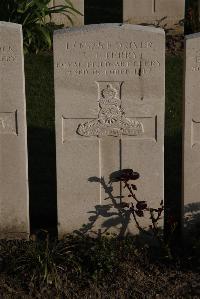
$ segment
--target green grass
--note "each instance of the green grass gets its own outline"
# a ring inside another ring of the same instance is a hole
[[[54,97],[53,74],[53,59],[52,55],[31,55],[26,57],[25,61],[26,83],[27,109],[28,133],[29,157],[30,202],[31,216],[31,222],[33,229],[37,228],[56,229],[56,179],[55,144],[54,111]],[[173,206],[173,209],[165,209],[174,214],[175,206],[179,207],[175,214],[179,214],[181,199],[180,189],[181,157],[181,126],[182,104],[182,88],[183,58],[180,56],[168,56],[166,62],[166,117],[165,140],[165,198],[167,207]]]
[[[29,55],[25,57],[26,86],[27,108],[27,121],[29,127],[39,127],[45,129],[49,129],[54,130],[54,94],[53,63],[53,59],[52,55]]]
[[[199,249],[199,244],[196,243],[196,255],[184,256],[175,259],[167,257],[165,252],[161,246],[157,248],[141,244],[137,242],[137,238],[127,237],[122,239],[113,237],[108,238],[100,237],[95,239],[78,234],[80,235],[68,235],[64,240],[49,242],[48,238],[41,240],[31,241],[27,242],[23,241],[12,241],[0,240],[0,298],[56,298],[60,299],[65,298],[114,298],[146,298],[148,293],[148,298],[154,298],[158,296],[161,298],[184,298],[186,294],[191,298],[196,295],[199,299],[199,279],[198,268],[200,260]]]

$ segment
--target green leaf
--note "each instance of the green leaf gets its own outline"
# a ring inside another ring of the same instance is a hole
[[[53,29],[58,27],[56,25],[52,25],[46,24],[46,17],[49,16],[51,20],[51,15],[61,13],[67,17],[71,24],[73,24],[73,21],[71,17],[77,14],[82,15],[79,11],[74,8],[73,3],[69,0],[65,0],[63,5],[59,5],[51,7],[49,5],[51,0],[0,0],[0,20],[4,21],[17,23],[22,24],[23,28],[24,44],[24,52],[33,52],[37,53],[44,50],[50,49],[52,46],[52,37]]]

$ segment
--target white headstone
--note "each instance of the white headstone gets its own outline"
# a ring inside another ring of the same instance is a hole
[[[172,33],[183,33],[184,29],[183,22],[184,17],[185,19],[185,0],[123,0],[123,20],[128,23],[135,24],[150,24],[159,25],[163,28],[170,29],[173,29],[169,31]],[[181,19],[182,21],[180,25]]]
[[[27,238],[29,233],[29,216],[28,193],[27,134],[26,125],[25,92],[24,70],[23,45],[22,29],[21,25],[10,23],[0,22],[0,74],[1,78],[0,83],[0,238]]]
[[[124,191],[119,183],[113,183],[113,192],[109,192],[109,177],[113,172],[128,168],[138,172],[140,176],[136,183],[138,189],[136,193],[139,200],[146,200],[149,206],[158,208],[164,192],[164,166],[164,112],[165,96],[164,92],[165,72],[165,37],[164,30],[141,26],[113,24],[85,26],[79,29],[57,30],[54,35],[55,98],[56,104],[56,129],[57,163],[58,214],[59,232],[60,236],[80,228],[84,224],[88,224],[91,230],[100,229],[102,233],[109,229],[118,233],[123,230],[126,222],[113,205],[113,200],[119,203]],[[138,232],[133,220],[126,230],[134,233]],[[140,219],[145,228],[150,224],[149,215],[144,219]],[[102,176],[106,185],[98,183]]]
[[[199,181],[200,173],[200,99],[199,101],[200,93],[200,33],[190,35],[186,36],[185,75],[185,92],[184,115],[184,130],[183,143],[184,147],[183,150],[184,154],[183,157],[184,165],[183,186],[184,196],[185,216],[186,224],[189,224],[195,221],[195,219],[198,219],[200,211],[200,200],[199,196],[200,192],[200,179]]]
[[[76,13],[70,10],[73,14],[68,14],[71,18],[73,22],[73,26],[78,27],[84,25],[84,0],[71,0],[71,4],[72,3],[74,8],[79,11],[82,15]],[[71,22],[70,21],[66,15],[59,13],[60,14],[56,14],[52,15],[52,21],[57,24],[64,24],[66,28],[67,27],[72,26]],[[52,0],[52,4],[53,6],[60,5],[67,5],[65,1],[63,0]]]

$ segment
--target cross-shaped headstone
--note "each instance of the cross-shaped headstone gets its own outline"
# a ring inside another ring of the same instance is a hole
[[[113,170],[120,170],[123,168],[122,161],[123,139],[127,137],[149,139],[156,140],[156,116],[143,116],[137,117],[135,116],[127,117],[123,109],[121,97],[121,90],[124,82],[120,81],[100,81],[95,83],[98,85],[98,95],[97,99],[99,112],[98,113],[98,118],[84,119],[71,118],[71,119],[63,117],[63,124],[62,131],[64,143],[70,136],[67,131],[69,121],[80,122],[76,128],[76,132],[72,132],[72,135],[77,134],[83,138],[84,137],[95,139],[99,138],[99,163],[100,175],[108,178]],[[101,190],[100,203],[103,203],[103,199],[105,198],[104,190]],[[111,166],[110,160],[111,156],[115,157],[115,161],[114,160]],[[149,132],[145,131],[149,130]]]
[[[0,21],[0,109],[0,238],[29,238],[29,221],[28,178],[27,155],[26,115],[25,98],[24,62],[23,47],[22,25]]]
[[[185,85],[184,92],[184,105],[183,128],[183,194],[185,219],[184,220],[184,227],[185,231],[191,228],[198,218],[200,203],[200,199],[199,195],[200,191],[200,179],[199,181],[200,173],[200,104],[199,100],[200,88],[200,39],[200,33],[195,33],[197,34],[187,36],[185,42],[185,58],[184,65],[185,63],[184,80]]]
[[[157,208],[163,198],[163,170],[164,114],[164,33],[163,29],[113,24],[102,24],[100,25],[90,25],[80,29],[68,29],[56,31],[54,37],[55,85],[56,135],[57,157],[57,179],[59,236],[77,229],[91,221],[92,211],[101,205],[98,227],[102,227],[102,231],[109,226],[116,231],[123,223],[115,224],[117,210],[105,214],[105,206],[113,207],[112,198],[105,200],[108,196],[105,186],[109,181],[112,173],[129,167],[140,174],[140,178],[137,182],[139,199],[148,201],[153,207]],[[121,198],[120,184],[116,182],[113,186],[112,196]],[[105,180],[105,184],[99,184],[102,176]],[[130,230],[135,232],[135,226],[130,225]]]

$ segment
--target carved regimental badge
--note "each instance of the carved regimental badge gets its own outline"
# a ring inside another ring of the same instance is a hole
[[[122,82],[97,82],[98,86],[98,94],[99,111],[98,118],[94,120],[88,121],[79,125],[77,129],[77,133],[82,136],[88,137],[93,136],[101,137],[104,136],[113,136],[117,137],[123,135],[137,136],[143,134],[144,132],[143,124],[141,122],[127,118],[121,106],[121,90]]]

